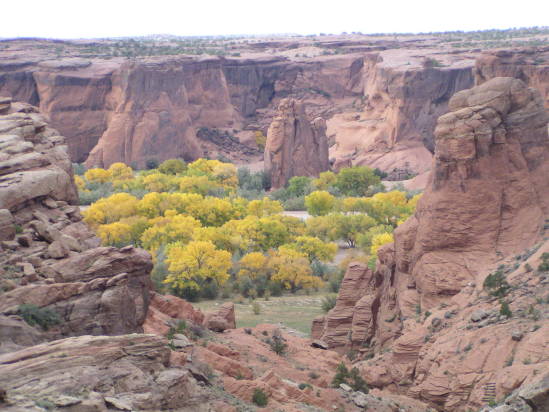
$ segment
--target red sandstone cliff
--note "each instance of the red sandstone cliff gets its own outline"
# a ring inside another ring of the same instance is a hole
[[[277,188],[284,186],[292,176],[305,176],[318,177],[319,173],[329,169],[328,146],[325,121],[321,118],[317,118],[310,122],[307,117],[303,105],[292,99],[283,99],[279,104],[276,115],[268,130],[264,159],[266,172],[270,175],[272,187]]]
[[[395,243],[381,248],[375,272],[360,264],[351,264],[343,281],[335,308],[313,323],[313,337],[324,340],[328,345],[341,351],[352,349],[375,358],[360,363],[360,369],[370,384],[422,399],[443,410],[460,410],[482,406],[489,385],[498,399],[523,384],[536,381],[536,370],[548,371],[549,358],[536,349],[536,345],[549,345],[546,320],[535,326],[537,318],[525,315],[548,291],[547,281],[541,281],[532,269],[538,266],[541,253],[547,250],[548,244],[528,250],[543,239],[545,222],[549,213],[549,139],[547,133],[548,117],[538,92],[517,79],[495,78],[471,89],[459,92],[450,100],[448,113],[439,118],[435,132],[435,157],[428,185],[415,214],[395,231]],[[483,279],[497,266],[503,269],[513,289],[505,298],[511,305],[512,317],[499,316],[500,302],[483,291]],[[489,341],[499,346],[497,354],[492,354],[484,344]],[[509,357],[523,361],[509,368]]]

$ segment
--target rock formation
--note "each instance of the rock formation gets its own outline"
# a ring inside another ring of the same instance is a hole
[[[363,95],[356,102],[356,110],[334,115],[328,122],[328,136],[334,137],[336,144],[330,148],[330,157],[336,160],[334,165],[336,169],[353,165],[365,165],[376,167],[389,173],[392,180],[401,180],[405,177],[423,173],[429,170],[434,149],[434,128],[437,118],[447,111],[449,99],[455,92],[473,86],[473,76],[471,72],[473,61],[461,57],[459,63],[451,56],[445,56],[444,64],[437,68],[426,66],[419,56],[408,53],[397,54],[388,52],[377,55],[370,55],[365,58],[363,71],[364,81]]]
[[[316,117],[311,123],[308,119],[302,104],[293,99],[284,99],[279,104],[277,114],[270,126],[268,131],[264,157],[265,167],[266,172],[271,176],[271,187],[278,188],[284,186],[292,176],[317,176],[321,172],[329,169],[328,148],[325,120]]]
[[[481,84],[495,77],[512,77],[517,78],[523,81],[528,85],[539,91],[544,101],[545,108],[549,110],[549,46],[508,50],[485,51],[476,59],[474,71],[475,79],[475,84]]]
[[[471,86],[474,56],[456,54],[444,55],[444,67],[423,67],[426,51],[414,45],[389,45],[348,48],[345,54],[312,56],[305,59],[289,59],[283,50],[277,50],[275,55],[262,53],[240,58],[174,56],[104,59],[97,57],[84,58],[58,57],[45,51],[51,44],[39,41],[42,52],[29,52],[31,40],[14,40],[0,54],[0,94],[38,106],[67,139],[71,160],[81,162],[106,167],[117,160],[143,168],[148,160],[160,161],[175,156],[193,159],[204,154],[214,155],[216,151],[210,148],[199,132],[220,130],[251,147],[255,147],[254,131],[265,133],[276,113],[276,108],[282,98],[290,97],[305,103],[310,118],[328,118],[328,136],[338,144],[330,152],[337,164],[370,164],[390,172],[396,168],[401,174],[422,172],[430,164],[431,156],[423,142],[432,150],[432,127],[438,116],[445,111],[448,99],[455,91]],[[258,155],[248,155],[249,148],[243,148],[243,160],[259,160]],[[68,56],[73,45],[66,43]]]
[[[0,121],[0,215],[3,228],[0,253],[2,298],[0,302],[0,334],[3,338],[0,348],[4,352],[41,341],[85,334],[108,335],[141,332],[149,301],[151,258],[147,252],[129,247],[121,249],[99,246],[99,241],[81,220],[77,200],[71,165],[64,140],[55,130],[50,128],[35,108],[26,104],[8,102]],[[33,305],[43,311],[51,310],[59,319],[47,331],[37,325],[32,329],[21,320],[20,305]]]
[[[501,302],[485,293],[482,284],[489,271],[498,267],[516,291],[506,297],[513,313],[524,313],[548,291],[546,281],[541,284],[531,269],[538,266],[541,254],[549,248],[548,244],[533,246],[544,237],[545,222],[549,214],[549,139],[547,133],[548,117],[538,92],[514,78],[495,78],[471,89],[459,92],[449,102],[449,113],[440,117],[435,132],[435,159],[427,188],[414,215],[394,232],[395,242],[380,249],[375,272],[360,264],[351,264],[343,281],[335,309],[313,323],[313,337],[340,351],[357,350],[365,358],[378,354],[374,359],[359,363],[361,371],[369,384],[378,387],[388,387],[399,393],[419,398],[445,410],[464,410],[501,397],[523,384],[535,382],[539,377],[534,370],[547,370],[549,358],[534,348],[549,344],[544,334],[548,324],[534,325],[536,316],[528,321],[499,315]],[[510,358],[521,359],[521,363],[507,369]],[[489,341],[499,345],[497,353],[491,353]]]
[[[169,368],[170,350],[162,338],[152,335],[134,335],[115,336],[83,336],[64,339],[32,347],[0,356],[0,386],[4,392],[4,397],[0,401],[0,407],[7,411],[40,411],[60,408],[65,411],[151,410],[182,410],[205,411],[211,410],[208,403],[209,395],[195,380],[189,372],[180,368]]]

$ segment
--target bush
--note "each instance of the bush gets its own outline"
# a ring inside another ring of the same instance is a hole
[[[72,163],[74,175],[75,174],[76,175],[82,176],[86,172],[86,168],[84,164],[80,163]]]
[[[88,186],[89,190],[79,191],[80,205],[89,205],[97,201],[102,198],[106,198],[114,194],[114,190],[111,183],[107,182],[108,183],[89,183]]]
[[[505,276],[502,270],[498,270],[492,274],[488,275],[484,281],[483,286],[486,291],[491,295],[497,297],[502,297],[506,295],[510,289],[510,285],[506,282]]]
[[[265,407],[268,403],[268,397],[266,393],[261,389],[257,387],[254,391],[252,398],[252,402],[256,405],[260,407]]]
[[[150,159],[146,161],[146,169],[150,170],[158,168],[159,164],[158,160],[154,159]]]
[[[380,183],[380,178],[375,174],[373,170],[367,167],[351,167],[349,168],[344,168],[340,170],[336,177],[336,181],[334,185],[340,192],[343,196],[366,196],[371,185],[372,186]]]
[[[337,367],[336,373],[332,381],[332,386],[336,388],[338,388],[340,384],[347,383],[347,379],[349,376],[349,372],[347,368],[343,362],[341,362]]]
[[[312,190],[312,178],[305,176],[295,176],[289,179],[287,187],[287,191],[290,197],[302,197],[308,195]]]
[[[542,261],[538,267],[538,270],[542,272],[544,272],[549,271],[549,252],[544,252],[541,257]]]
[[[269,282],[267,291],[268,290],[271,296],[273,296],[278,297],[282,295],[283,289],[282,285],[278,282]]]
[[[362,392],[366,394],[370,391],[367,385],[365,380],[360,376],[360,374],[359,370],[355,367],[350,371],[349,375],[350,381],[349,383],[353,390]]]
[[[337,368],[336,374],[332,381],[332,386],[337,388],[341,384],[347,384],[355,391],[360,391],[366,394],[370,391],[364,379],[360,376],[360,372],[356,367],[349,371],[342,361]]]
[[[280,356],[284,354],[287,348],[287,345],[279,330],[278,329],[273,332],[272,338],[269,340],[269,344],[271,348],[276,354]]]
[[[509,304],[505,301],[501,300],[503,301],[500,301],[501,306],[500,307],[500,314],[509,318],[512,317],[512,313],[510,309]]]
[[[58,314],[54,311],[50,309],[46,308],[41,308],[33,304],[23,304],[18,307],[18,314],[24,319],[26,323],[32,326],[38,325],[44,330],[48,330],[52,326],[59,324],[61,320]]]
[[[294,197],[290,198],[283,202],[283,204],[284,210],[289,211],[304,211],[306,208],[305,203],[305,199],[304,195],[299,197]]]
[[[259,315],[261,312],[261,307],[258,302],[253,302],[252,304],[252,308],[254,315]]]
[[[321,305],[323,311],[326,312],[330,311],[331,309],[335,307],[337,298],[337,295],[330,295],[322,298]]]
[[[183,160],[179,159],[170,159],[161,163],[158,168],[159,172],[165,174],[172,175],[176,175],[183,172],[187,169],[187,165]]]

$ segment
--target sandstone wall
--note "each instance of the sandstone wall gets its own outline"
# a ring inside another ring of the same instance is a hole
[[[284,186],[292,176],[308,176],[315,177],[321,172],[329,169],[328,148],[325,121],[321,118],[316,118],[312,122],[308,119],[303,105],[292,99],[283,99],[279,104],[276,116],[269,127],[264,155],[265,169],[271,178],[271,184],[274,189]]]
[[[55,129],[50,128],[35,107],[21,103],[12,103],[6,98],[0,100],[0,287],[2,291],[0,302],[0,352],[7,352],[43,341],[78,335],[115,335],[142,331],[149,302],[151,258],[147,252],[131,247],[119,248],[99,247],[99,241],[83,222],[77,204],[78,200],[72,169],[64,139]],[[59,321],[49,329],[44,329],[39,325],[29,326],[21,318],[21,305],[31,305],[55,313]]]
[[[435,132],[436,149],[428,185],[414,215],[394,231],[395,242],[380,249],[375,271],[356,263],[350,265],[343,281],[335,308],[313,323],[313,337],[342,352],[352,349],[365,357],[375,356],[373,360],[360,363],[361,371],[370,384],[422,399],[443,410],[465,410],[469,407],[480,407],[493,386],[498,399],[525,382],[530,383],[538,379],[533,371],[545,369],[549,359],[533,348],[549,344],[540,329],[547,329],[547,319],[542,314],[539,326],[533,325],[540,317],[525,315],[549,290],[543,274],[534,272],[542,253],[549,247],[547,243],[540,247],[549,214],[549,140],[547,132],[548,117],[540,93],[514,78],[495,78],[473,88],[456,93],[449,102],[449,113],[439,117]],[[483,280],[496,267],[503,271],[512,287],[506,299],[511,305],[513,317],[500,316],[500,301],[484,292]],[[517,352],[525,361],[508,370],[509,361]],[[488,340],[498,347],[498,354],[489,352]],[[535,362],[536,367],[521,367]]]

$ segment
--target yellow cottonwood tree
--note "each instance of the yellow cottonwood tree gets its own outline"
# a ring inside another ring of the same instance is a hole
[[[299,288],[303,288],[307,289],[319,287],[323,285],[323,281],[319,278],[312,275],[312,270],[309,264],[307,257],[301,253],[289,248],[280,248],[277,252],[273,253],[269,259],[268,266],[273,273],[271,277],[272,281],[280,282],[286,288],[294,292]]]
[[[111,173],[107,170],[100,168],[94,168],[87,170],[84,175],[85,178],[88,182],[93,183],[103,183],[107,182],[112,178]]]
[[[310,262],[317,260],[327,262],[333,260],[337,251],[337,245],[334,243],[325,243],[319,238],[308,236],[298,236],[293,243],[282,246],[291,248],[307,256]]]
[[[113,180],[124,180],[133,178],[133,171],[131,167],[121,162],[116,162],[111,165],[108,169],[109,174],[110,173]]]
[[[191,216],[177,215],[174,211],[168,210],[165,217],[158,217],[151,220],[152,226],[146,230],[141,237],[141,241],[144,248],[150,251],[156,251],[163,245],[176,242],[180,242],[180,244],[185,244],[191,241],[195,229],[200,227],[200,223]]]
[[[242,258],[239,263],[240,269],[237,276],[241,277],[246,276],[252,279],[254,279],[259,276],[265,275],[267,270],[267,262],[268,260],[266,256],[259,252],[251,252]]]
[[[379,248],[384,245],[388,243],[394,242],[393,235],[389,233],[382,233],[377,235],[376,235],[372,238],[370,251],[372,255],[376,255]]]
[[[264,199],[258,200],[253,200],[248,203],[247,209],[247,213],[254,216],[261,217],[268,216],[280,213],[284,210],[283,209],[282,204],[278,201],[274,201],[266,197],[262,198]]]
[[[305,197],[305,205],[309,214],[316,216],[326,215],[334,209],[336,202],[336,198],[327,191],[314,191]]]
[[[131,243],[132,238],[131,227],[129,224],[118,222],[113,222],[115,223],[106,224],[99,226],[97,230],[97,234],[101,240],[101,244],[108,246],[115,246],[120,247]]]
[[[127,193],[116,193],[107,198],[103,198],[92,204],[88,209],[83,212],[85,222],[93,226],[100,224],[112,223],[118,221],[123,218],[129,217],[137,214],[137,208],[139,201],[137,198]]]
[[[166,261],[168,265],[169,273],[164,282],[172,287],[181,289],[188,288],[198,290],[206,282],[215,282],[222,285],[229,277],[228,271],[231,266],[231,254],[226,251],[217,249],[212,242],[206,241],[192,241],[185,245],[178,243],[171,244],[168,248]]]

